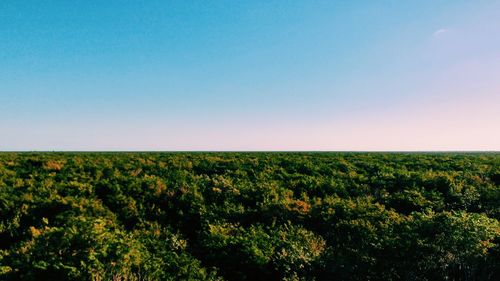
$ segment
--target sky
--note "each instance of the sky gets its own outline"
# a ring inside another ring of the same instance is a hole
[[[133,150],[147,151],[206,150],[242,150],[397,151],[500,150],[500,1],[139,1],[119,0],[32,1],[2,0],[0,4],[0,151]]]

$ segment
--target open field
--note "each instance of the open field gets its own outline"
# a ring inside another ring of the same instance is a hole
[[[500,153],[203,153],[0,153],[0,280],[326,280],[499,280],[500,270]]]

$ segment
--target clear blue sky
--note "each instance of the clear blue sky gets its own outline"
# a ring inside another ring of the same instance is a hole
[[[30,1],[0,0],[0,150],[500,150],[500,1],[122,1]]]

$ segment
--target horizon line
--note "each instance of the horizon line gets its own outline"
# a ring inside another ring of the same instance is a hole
[[[500,150],[0,150],[0,153],[500,153]]]

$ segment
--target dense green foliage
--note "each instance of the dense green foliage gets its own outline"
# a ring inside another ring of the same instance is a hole
[[[495,153],[469,154],[336,153],[1,153],[0,158],[0,280],[398,280],[500,280],[500,155]]]

